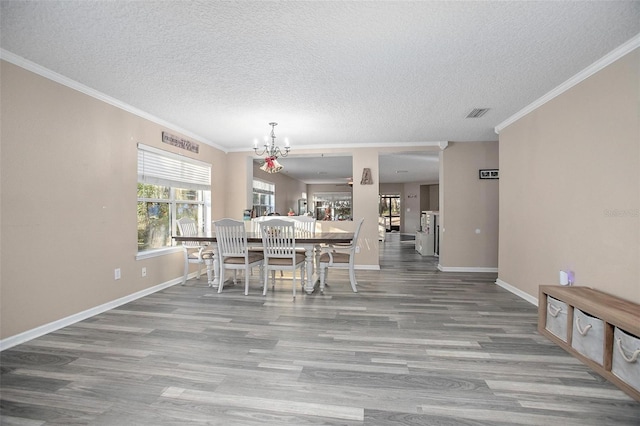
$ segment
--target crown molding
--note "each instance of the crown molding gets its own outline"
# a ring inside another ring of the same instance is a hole
[[[422,141],[418,142],[394,142],[372,143],[364,144],[360,143],[348,144],[307,145],[295,146],[291,146],[292,153],[294,149],[301,150],[316,150],[339,149],[357,149],[380,148],[393,148],[416,147],[439,147],[441,150],[447,147],[449,141]],[[241,148],[229,148],[227,152],[252,152],[251,147],[243,147]]]
[[[164,127],[180,133],[188,137],[195,139],[220,150],[226,153],[227,149],[192,132],[182,128],[148,113],[116,99],[96,90],[64,76],[28,60],[4,49],[0,49],[0,59],[1,59],[65,86],[111,105]]]
[[[493,129],[497,135],[506,127],[563,93],[604,68],[637,48],[640,47],[640,34],[638,34],[591,65],[529,105],[498,125]]]

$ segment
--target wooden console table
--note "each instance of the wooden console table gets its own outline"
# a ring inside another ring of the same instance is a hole
[[[615,327],[633,336],[640,342],[640,305],[619,298],[587,287],[539,286],[538,319],[538,331],[553,342],[557,344],[638,401],[640,401],[640,383],[628,383],[612,372],[612,363],[614,356],[614,351],[618,351],[614,337]],[[574,320],[574,309],[578,309],[586,314],[602,321],[604,326],[602,342],[603,348],[603,360],[601,364],[578,352],[572,345],[575,327]],[[553,298],[566,304],[566,341],[549,330],[547,326],[547,320],[549,313],[556,318],[557,308],[553,308]],[[640,373],[640,357],[636,355],[636,360],[631,364],[634,374]]]

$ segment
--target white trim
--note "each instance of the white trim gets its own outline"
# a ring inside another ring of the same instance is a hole
[[[536,306],[538,306],[538,299],[530,295],[511,285],[497,278],[495,284],[518,296],[523,299]]]
[[[365,144],[359,143],[351,144],[347,143],[341,144],[313,145],[300,145],[292,146],[292,150],[295,148],[303,150],[322,149],[322,150],[331,149],[348,148],[346,149],[368,148],[372,148],[376,147],[380,148],[413,147],[440,147],[448,145],[448,141],[433,141],[403,142],[398,142],[388,141],[390,142],[374,143],[369,143]],[[247,152],[254,156],[253,151],[250,151],[245,148],[228,148],[226,152]],[[332,155],[340,155],[335,153]]]
[[[0,48],[0,58],[20,67],[63,85],[109,104],[160,125],[176,131],[186,136],[203,142],[226,153],[235,152],[247,152],[254,156],[250,148],[225,148],[203,137],[132,106],[78,82],[55,72],[11,52]],[[297,147],[304,150],[315,149],[323,149],[346,148],[350,149],[380,147],[380,148],[399,147],[438,147],[442,150],[448,145],[448,141],[393,142],[389,141],[383,143],[351,144],[334,144],[317,146],[311,145]]]
[[[0,58],[20,67],[63,85],[99,100],[162,126],[178,132],[188,137],[194,138],[222,151],[228,153],[227,149],[203,137],[150,114],[123,102],[55,72],[4,49],[0,49]]]
[[[183,246],[174,246],[172,247],[168,247],[143,251],[136,254],[135,260],[142,260],[176,253],[183,252]]]
[[[563,93],[604,68],[632,51],[640,46],[640,33],[591,65],[529,105],[498,125],[493,129],[497,135],[506,127]]]
[[[497,267],[445,267],[438,263],[437,269],[443,272],[466,272],[495,273],[499,272]]]
[[[42,336],[78,322],[89,318],[130,302],[159,291],[174,285],[182,283],[182,277],[180,277],[112,301],[69,316],[38,327],[1,340],[0,341],[0,351],[5,350],[17,345]],[[195,272],[190,275],[196,276]]]

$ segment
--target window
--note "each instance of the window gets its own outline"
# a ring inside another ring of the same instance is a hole
[[[261,216],[276,212],[275,211],[275,184],[270,183],[258,180],[253,180],[253,205],[255,216]]]
[[[379,197],[379,210],[380,218],[384,218],[385,227],[387,232],[394,231],[400,231],[401,213],[401,198],[399,194],[381,194]]]
[[[325,221],[330,220],[352,220],[352,195],[349,191],[342,193],[318,193],[314,194],[314,198],[315,210],[314,214],[317,220]]]
[[[172,235],[177,233],[177,220],[183,217],[191,217],[198,222],[200,228],[208,232],[211,219],[211,195],[210,191],[211,169],[209,164],[140,144],[138,144],[138,168],[137,213],[138,251],[144,251],[172,246]]]

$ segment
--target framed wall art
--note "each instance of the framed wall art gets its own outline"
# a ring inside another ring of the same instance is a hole
[[[480,169],[479,172],[479,179],[499,179],[499,169]]]

